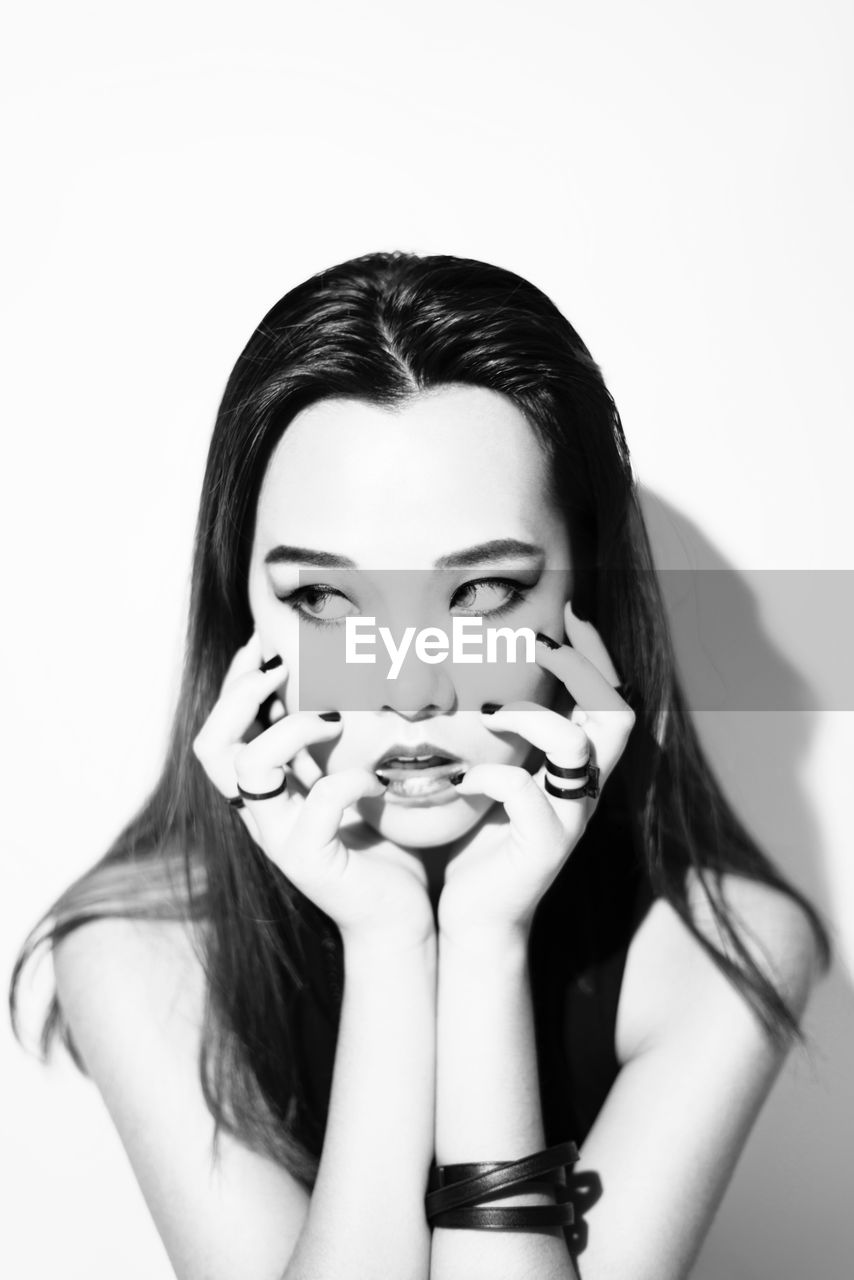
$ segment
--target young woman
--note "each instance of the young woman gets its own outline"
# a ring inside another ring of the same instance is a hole
[[[103,1094],[179,1278],[326,1277],[330,1280],[521,1280],[521,1276],[667,1280],[686,1276],[756,1116],[797,1029],[813,978],[828,959],[827,937],[812,907],[777,873],[732,812],[703,756],[680,687],[620,419],[597,366],[571,325],[536,287],[507,270],[454,257],[374,253],[323,272],[290,291],[258,325],[228,381],[210,448],[197,531],[186,666],[167,760],[156,789],[104,858],[60,897],[26,941],[12,984],[37,945],[52,944],[58,990],[43,1031],[44,1050],[56,1031]],[[538,636],[525,661],[440,661],[427,646],[401,652],[396,674],[341,659],[350,619],[372,618],[398,640],[410,622],[451,630],[457,617]]]

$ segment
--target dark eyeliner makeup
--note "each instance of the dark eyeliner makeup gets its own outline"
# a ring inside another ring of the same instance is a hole
[[[336,589],[323,584],[311,584],[299,587],[286,595],[276,594],[276,599],[287,605],[304,620],[314,625],[325,627],[339,625],[344,619],[344,615],[338,618],[330,619],[325,619],[311,613],[304,607],[304,603],[310,595],[321,596],[321,603],[333,597],[338,597],[343,600],[349,600],[344,594]]]
[[[455,592],[455,596],[461,592],[480,586],[501,587],[509,590],[510,596],[506,601],[493,609],[480,611],[474,610],[462,616],[469,616],[490,618],[499,617],[510,612],[527,599],[528,595],[537,583],[524,583],[513,579],[493,576],[474,580],[461,585]]]
[[[524,582],[506,577],[490,576],[471,580],[460,585],[455,591],[448,608],[454,608],[454,600],[460,593],[481,586],[504,588],[510,592],[509,598],[492,610],[473,610],[462,615],[487,618],[500,617],[512,611],[527,599],[528,595],[538,583],[539,577],[533,582]],[[322,618],[308,611],[305,605],[307,599],[320,597],[320,604],[334,597],[354,603],[340,591],[326,584],[312,584],[300,587],[284,595],[275,593],[278,601],[289,606],[299,617],[313,625],[323,627],[338,626],[343,622],[346,615],[334,618]]]

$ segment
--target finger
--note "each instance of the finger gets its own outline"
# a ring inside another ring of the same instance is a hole
[[[235,652],[227,671],[223,683],[224,687],[234,676],[242,674],[260,666],[262,659],[261,642],[257,631],[253,630],[249,640]]]
[[[595,664],[582,652],[567,644],[552,649],[539,640],[535,647],[536,661],[556,676],[565,686],[575,700],[587,714],[601,720],[603,715],[620,714],[625,718],[629,730],[634,722],[634,714],[629,706]]]
[[[287,874],[289,862],[321,864],[325,858],[342,848],[338,837],[346,809],[360,798],[384,794],[385,786],[371,770],[353,768],[321,777],[298,808],[295,821],[289,820],[293,812],[275,802],[254,802],[253,811],[266,848],[276,851],[276,858]]]
[[[287,668],[283,665],[264,673],[256,667],[233,677],[229,683],[225,684],[205,723],[197,736],[194,747],[197,756],[205,763],[205,758],[217,758],[224,749],[242,740],[257,718],[261,704],[279,688],[283,680],[287,680]]]
[[[484,763],[473,766],[468,770],[461,782],[455,784],[458,792],[463,795],[485,794],[503,805],[509,821],[511,838],[524,855],[522,863],[530,858],[538,871],[544,863],[554,863],[556,852],[565,853],[567,834],[567,824],[559,818],[545,793],[527,770],[519,766]],[[584,806],[578,804],[577,835],[583,830],[585,813]]]
[[[576,707],[569,718],[536,703],[519,701],[507,704],[490,713],[482,712],[485,725],[497,732],[513,732],[530,742],[545,753],[548,763],[534,776],[545,788],[545,775],[551,773],[551,785],[565,790],[582,786],[582,781],[558,778],[548,764],[562,768],[580,768],[590,759],[599,772],[599,790],[603,787],[624,749],[634,722],[634,714],[629,707],[629,716],[606,712],[598,717],[588,716]],[[546,788],[552,798],[561,799]],[[583,716],[583,722],[577,718],[577,713]]]
[[[268,715],[269,723],[272,724],[283,718],[286,714],[285,706],[280,698],[274,697],[270,703]]]
[[[308,742],[326,739],[340,732],[340,722],[324,721],[315,713],[303,712],[287,717],[249,742],[233,744],[224,751],[210,772],[214,777],[219,776],[221,788],[237,792],[244,802],[240,812],[257,841],[270,857],[282,845],[296,820],[305,799],[293,789],[289,760]]]
[[[270,779],[263,788],[256,782],[250,787],[247,779],[241,780],[241,774],[236,770],[237,778],[235,789],[244,803],[238,812],[253,837],[268,856],[281,865],[277,852],[287,839],[287,834],[297,819],[300,806],[304,804],[303,798],[290,792],[287,783],[287,770],[282,766],[277,772],[277,777]]]
[[[482,713],[485,724],[492,730],[499,732],[514,732],[544,752],[555,763],[562,766],[573,767],[582,765],[589,755],[589,741],[586,733],[578,726],[561,714],[534,702],[517,701],[503,705],[492,713]]]
[[[585,791],[589,776],[578,772],[591,761],[597,769],[600,790],[622,750],[621,740],[603,725],[595,725],[595,744],[592,719],[589,726],[590,733],[559,713],[535,703],[518,702],[501,707],[493,713],[483,713],[490,728],[515,732],[545,753],[546,758],[541,768],[533,775],[536,783],[543,789],[564,827],[574,828],[577,818],[572,806],[581,806],[583,818],[589,813]],[[576,770],[575,776],[561,775],[558,770]],[[576,792],[564,796],[561,792]]]
[[[281,769],[289,766],[298,752],[310,744],[330,740],[340,734],[342,726],[340,718],[336,721],[325,720],[317,713],[305,711],[292,713],[267,729],[248,743],[239,744],[231,759],[240,784],[246,790],[264,792],[269,791],[281,781]]]
[[[564,607],[564,618],[566,633],[573,648],[585,656],[597,668],[612,687],[620,685],[620,679],[613,662],[601,637],[592,623],[577,618],[572,609],[571,600],[567,600]]]

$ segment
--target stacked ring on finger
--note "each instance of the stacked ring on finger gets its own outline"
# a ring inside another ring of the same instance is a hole
[[[595,799],[599,794],[599,769],[593,764],[589,754],[586,762],[578,767],[568,767],[557,765],[546,756],[545,763],[547,775],[543,781],[546,792],[561,799],[583,800],[587,795]],[[583,785],[570,788],[555,786],[549,778],[549,774],[557,778],[584,779]]]

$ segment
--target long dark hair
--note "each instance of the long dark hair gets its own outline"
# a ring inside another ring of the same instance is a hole
[[[313,1183],[322,1142],[342,984],[341,939],[334,923],[299,892],[255,845],[237,816],[214,791],[192,751],[192,742],[210,712],[231,658],[253,630],[246,585],[257,498],[270,454],[298,410],[329,396],[347,397],[389,407],[442,384],[470,384],[502,392],[524,413],[548,462],[553,498],[567,518],[575,572],[574,612],[595,622],[624,681],[632,683],[637,724],[580,845],[604,830],[600,810],[621,811],[652,893],[664,897],[753,1008],[770,1035],[781,1042],[801,1035],[795,1017],[747,950],[723,895],[723,876],[736,873],[778,888],[799,903],[812,923],[825,965],[830,957],[826,932],[812,907],[773,867],[731,809],[704,757],[676,673],[668,626],[619,415],[596,363],[573,328],[550,300],[524,278],[489,264],[451,257],[378,252],[323,271],[288,292],[266,315],[237,361],[222,398],[208,456],[196,533],[188,634],[182,683],[165,765],[153,792],[104,856],[61,895],[28,935],[11,976],[10,1010],[17,1035],[16,992],[22,969],[34,952],[96,917],[122,916],[193,921],[208,992],[200,1067],[202,1088],[217,1125],[285,1164],[306,1186]],[[695,923],[689,901],[689,879],[701,886],[719,928],[721,946],[716,948]],[[40,1047],[46,1056],[56,1032],[84,1070],[54,995],[41,1028]],[[537,912],[553,929],[561,918],[561,875]],[[317,1073],[317,1037],[326,1037],[326,1073]]]

